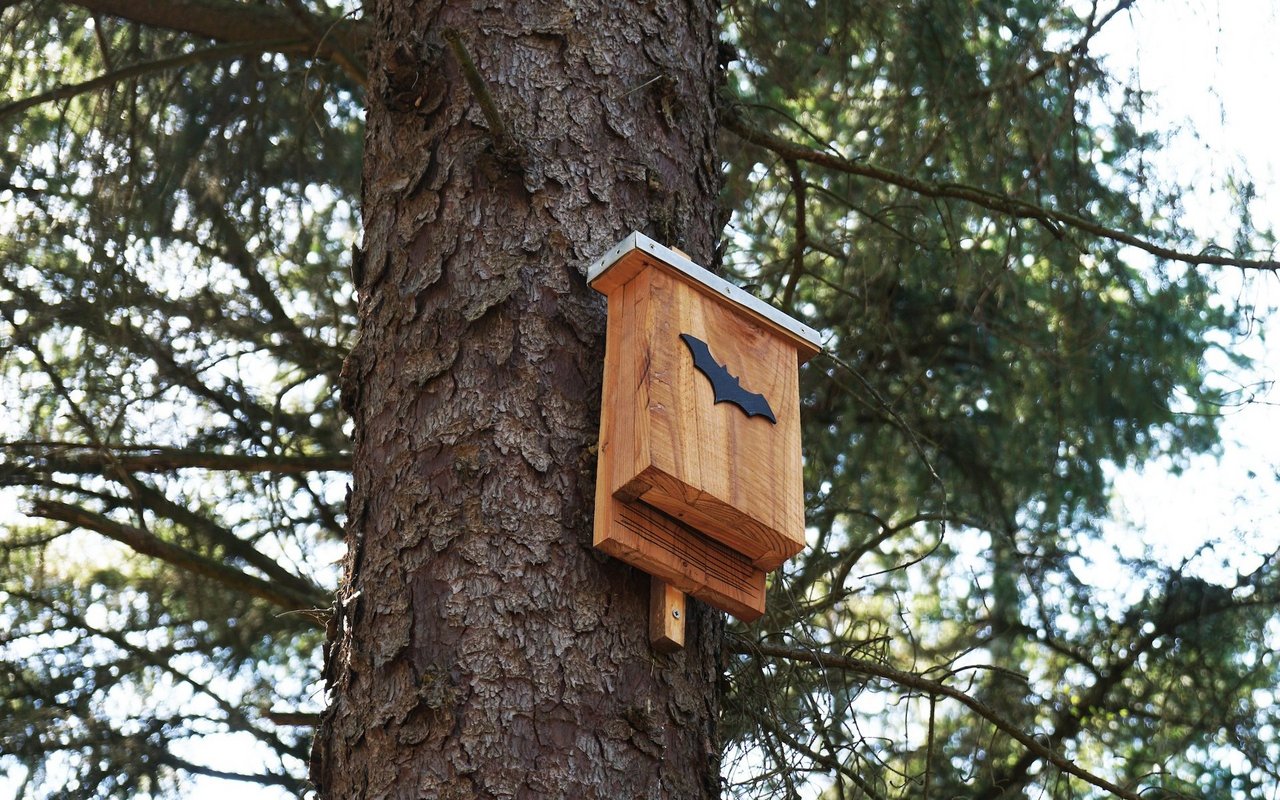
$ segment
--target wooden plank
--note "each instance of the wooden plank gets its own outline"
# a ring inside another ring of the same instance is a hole
[[[765,572],[757,568],[741,555],[722,544],[702,536],[691,529],[642,504],[622,502],[606,496],[604,516],[597,513],[595,529],[595,547],[671,584],[675,588],[748,622],[762,615],[765,608]],[[598,510],[602,498],[597,491]]]
[[[653,467],[638,475],[634,485],[647,487],[638,499],[691,528],[724,544],[741,555],[757,568],[767,571],[775,569],[804,548],[804,542],[782,534],[779,530],[757,520],[742,510],[721,500],[709,492],[697,489]]]
[[[641,503],[628,504],[615,497],[608,480],[617,451],[631,445],[633,439],[614,435],[620,420],[630,420],[630,427],[637,423],[630,409],[619,412],[618,397],[624,385],[630,385],[643,370],[638,367],[628,372],[627,382],[605,378],[595,501],[594,543],[599,549],[665,581],[673,590],[688,593],[745,621],[755,620],[764,612],[765,574],[729,548],[707,539]],[[606,341],[606,360],[616,357],[631,335],[625,326],[616,326],[611,314]]]
[[[651,644],[656,651],[663,653],[671,653],[684,647],[685,637],[685,594],[667,582],[651,576],[649,633]]]
[[[650,629],[655,648],[675,647],[675,632],[658,612],[684,592],[749,622],[764,613],[765,573],[804,547],[804,516],[799,431],[798,362],[809,354],[797,351],[795,336],[719,297],[712,291],[638,251],[626,254],[593,285],[607,294],[609,305],[593,541],[598,548],[654,576]],[[738,380],[745,391],[761,393],[769,402],[777,424],[727,403],[716,403],[711,381],[698,369],[680,334],[689,334],[706,343],[714,360]]]
[[[602,432],[617,444],[610,472],[612,491],[623,501],[639,499],[744,554],[760,569],[773,569],[804,547],[803,493],[800,452],[798,373],[794,351],[789,342],[753,320],[693,290],[669,274],[653,269],[640,272],[610,295],[610,332],[617,330],[619,347],[605,356],[609,368],[623,375],[613,397],[625,406]],[[776,424],[761,416],[749,416],[732,403],[717,403],[710,381],[697,368],[680,334],[688,333],[707,343],[713,357],[738,379],[746,390],[763,394],[774,411]]]

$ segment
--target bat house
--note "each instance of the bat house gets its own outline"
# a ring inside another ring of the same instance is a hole
[[[818,333],[640,233],[631,234],[595,263],[588,274],[589,283],[609,299],[594,533],[595,546],[673,586],[747,621],[764,613],[764,575],[804,548],[804,518],[800,439],[798,365],[818,352]]]

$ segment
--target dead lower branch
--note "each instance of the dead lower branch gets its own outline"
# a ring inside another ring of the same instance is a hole
[[[125,446],[57,441],[0,441],[0,452],[11,451],[21,458],[30,459],[27,466],[31,471],[97,474],[112,465],[130,472],[165,473],[181,469],[195,469],[290,475],[317,472],[345,472],[351,469],[351,454],[344,452],[311,456],[251,455],[236,453],[220,453],[159,446]]]
[[[514,139],[500,112],[487,84],[469,53],[458,31],[449,27],[442,32],[443,37],[449,45],[462,70],[465,79],[482,112],[494,141],[495,151],[500,159],[514,165],[523,165],[526,161],[526,154],[523,147]]]
[[[245,43],[297,32],[299,23],[292,11],[266,3],[243,3],[220,0],[173,0],[166,2],[151,0],[77,0],[74,4],[97,14],[113,16],[146,26],[179,31],[225,43]],[[354,80],[364,86],[365,74],[354,55],[363,53],[370,36],[369,24],[357,19],[340,18],[336,20],[312,20],[304,52],[314,57],[335,62]]]

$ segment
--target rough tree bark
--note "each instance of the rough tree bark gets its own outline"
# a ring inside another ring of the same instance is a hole
[[[703,608],[691,614],[685,651],[656,657],[646,642],[647,578],[591,550],[591,514],[605,307],[583,280],[589,263],[633,228],[711,262],[717,234],[714,94],[718,75],[713,2],[542,2],[449,4],[382,0],[372,3],[363,270],[358,271],[361,336],[344,369],[344,399],[355,420],[354,486],[350,495],[346,578],[330,633],[326,672],[332,702],[318,731],[312,776],[322,798],[713,797],[719,792],[715,686],[719,672],[720,616]]]

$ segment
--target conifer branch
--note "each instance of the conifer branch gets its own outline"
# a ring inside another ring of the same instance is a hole
[[[319,472],[346,472],[351,470],[351,454],[346,452],[311,456],[262,456],[233,453],[217,453],[168,447],[107,445],[110,456],[105,455],[100,447],[92,444],[60,441],[31,441],[0,442],[0,451],[36,452],[29,456],[32,460],[31,468],[49,472],[96,474],[113,464],[131,472],[158,473],[186,469],[291,475]]]
[[[163,492],[136,481],[134,496],[149,510],[176,523],[201,536],[213,546],[221,549],[225,561],[230,558],[236,558],[257,569],[269,580],[277,586],[286,588],[301,597],[324,598],[323,590],[307,579],[291,572],[250,542],[238,536],[231,530],[186,506],[169,499]]]
[[[286,6],[303,29],[312,34],[316,47],[315,53],[318,57],[332,32],[336,31],[341,20],[334,21],[326,29],[308,12],[300,0],[284,0]],[[362,85],[367,85],[367,74],[359,62],[340,40],[331,50],[326,50],[329,58],[333,61],[350,77],[356,80]]]
[[[34,502],[28,514],[35,517],[65,522],[99,533],[124,545],[142,555],[151,556],[188,572],[209,578],[234,591],[239,591],[288,609],[327,607],[331,600],[321,592],[305,593],[248,574],[210,558],[165,541],[152,533],[133,526],[123,524],[104,516],[73,505],[40,498]]]
[[[263,718],[279,726],[294,727],[315,727],[319,725],[321,714],[313,712],[285,711],[266,710],[260,713]]]
[[[908,689],[912,689],[931,696],[944,697],[957,701],[991,723],[998,729],[1021,744],[1029,754],[1051,764],[1060,770],[1125,800],[1144,800],[1142,793],[1124,788],[1078,766],[1064,756],[1045,746],[1033,735],[1005,718],[992,707],[965,692],[941,682],[922,677],[914,673],[896,669],[874,661],[828,653],[815,648],[788,647],[753,641],[731,635],[726,637],[726,647],[730,653],[754,657],[769,657],[810,664],[821,669],[834,669],[865,676],[884,679]]]
[[[788,732],[770,716],[762,716],[759,721],[764,728],[788,747],[817,764],[846,778],[856,786],[867,800],[888,800],[884,796],[877,792],[874,787],[855,770],[834,757],[818,751],[806,745]]]
[[[198,50],[172,57],[130,65],[103,74],[81,83],[60,85],[51,90],[0,106],[0,120],[41,104],[74,98],[80,95],[112,86],[123,81],[146,75],[180,68],[194,64],[265,52],[284,52],[301,50],[309,43],[297,37],[286,39],[261,40],[220,45]]]
[[[167,749],[155,754],[157,759],[167,766],[194,774],[224,780],[246,782],[284,787],[292,789],[297,787],[298,781],[288,776],[269,773],[249,774],[220,770],[200,765],[177,756]]]
[[[183,32],[227,43],[245,43],[263,39],[264,33],[297,31],[297,23],[292,13],[267,3],[244,3],[221,0],[75,0],[74,4],[95,13],[109,15],[147,26]],[[308,38],[303,49],[308,55],[336,62],[351,77],[364,85],[365,76],[350,54],[363,53],[370,36],[369,26],[364,21],[340,18],[326,25],[318,20],[315,27],[326,27],[322,36]]]
[[[305,748],[283,742],[276,733],[264,730],[256,725],[244,711],[244,706],[228,701],[206,681],[199,680],[190,673],[175,666],[171,661],[172,655],[178,651],[141,646],[130,640],[129,632],[118,628],[94,626],[76,607],[53,602],[44,596],[19,590],[11,593],[29,603],[40,606],[64,618],[73,627],[110,642],[139,664],[150,666],[165,672],[178,682],[186,685],[207,698],[225,714],[222,721],[235,731],[245,732],[268,746],[302,759],[306,757]]]
[[[964,201],[1014,219],[1033,220],[1060,237],[1066,228],[1136,248],[1159,258],[1195,266],[1220,266],[1276,272],[1280,272],[1280,261],[1272,259],[1251,259],[1209,252],[1225,249],[1213,246],[1195,254],[1160,245],[1126,231],[1108,227],[1085,217],[1051,209],[1006,195],[963,184],[927,181],[871,164],[801,145],[758,127],[746,120],[735,107],[722,108],[720,117],[723,127],[748,142],[767,149],[785,160],[803,161],[835,171],[862,177],[905,189],[923,197]]]
[[[804,256],[808,246],[808,228],[806,214],[806,182],[798,161],[794,159],[786,159],[785,163],[788,170],[795,205],[794,218],[794,237],[791,256],[792,269],[783,289],[781,304],[784,309],[791,309],[796,287],[804,271]]]
[[[220,247],[212,250],[228,261],[247,282],[251,295],[256,299],[267,316],[269,328],[279,333],[301,358],[296,363],[305,363],[336,378],[341,369],[344,353],[319,341],[302,330],[280,301],[280,292],[266,277],[243,235],[223,204],[206,194],[197,194],[194,199],[196,206],[210,220]]]
[[[1148,620],[1153,626],[1122,649],[1115,660],[1099,668],[1081,659],[1096,677],[1094,683],[1072,703],[1061,708],[1054,715],[1051,734],[1043,738],[1048,747],[1055,748],[1080,733],[1091,715],[1101,709],[1111,692],[1121,685],[1163,638],[1175,636],[1182,627],[1251,604],[1232,599],[1231,590],[1219,586],[1220,597],[1213,599],[1201,596],[1188,603],[1187,598],[1198,594],[1192,587],[1198,585],[1202,593],[1206,585],[1201,582],[1179,585],[1184,578],[1180,567],[1168,577],[1159,609]],[[1002,772],[990,777],[985,787],[971,794],[972,800],[1000,800],[1011,786],[1023,786],[1039,754],[1029,750]],[[1260,605],[1273,605],[1275,598],[1261,596],[1254,599]],[[1237,588],[1247,584],[1243,575],[1237,583]]]

